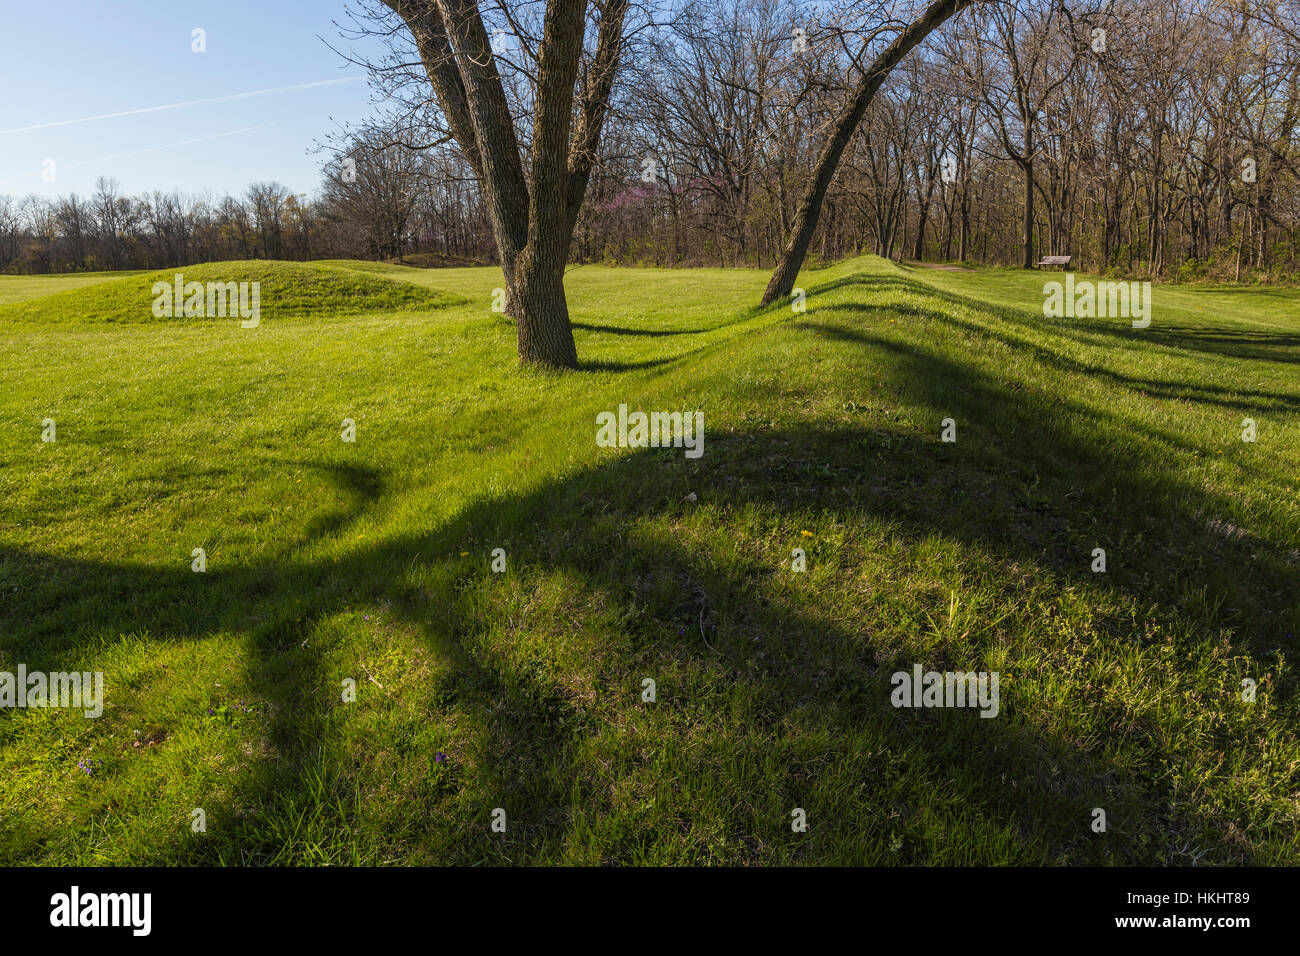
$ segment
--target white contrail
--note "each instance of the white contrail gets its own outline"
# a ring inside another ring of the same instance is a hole
[[[63,170],[72,169],[104,163],[120,159],[188,145],[266,128],[275,125],[273,122],[258,125],[143,149],[64,165],[58,168]],[[40,171],[0,179],[0,182],[11,182],[40,175]]]
[[[205,104],[224,102],[256,96],[286,92],[356,81],[364,78],[357,76],[341,78],[226,95],[112,113],[1,130],[0,135],[4,135],[135,115]]]

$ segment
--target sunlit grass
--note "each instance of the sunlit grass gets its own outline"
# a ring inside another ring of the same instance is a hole
[[[338,263],[291,267],[262,309],[315,300],[304,290],[344,283],[356,297],[329,315],[285,308],[254,330],[230,320],[103,323],[77,313],[148,301],[149,275],[22,302],[23,320],[6,323],[0,408],[0,668],[103,670],[108,704],[99,721],[57,710],[0,713],[0,858],[47,863],[1086,863],[1299,862],[1300,766],[1292,658],[1300,615],[1300,292],[1259,295],[1157,287],[1152,325],[1042,317],[1042,277],[1004,269],[942,274],[862,259],[802,277],[808,311],[753,310],[767,275],[751,271],[572,268],[566,281],[583,371],[551,375],[517,368],[512,324],[490,310],[500,271]],[[705,455],[597,448],[594,416],[623,402],[639,410],[704,410]],[[912,667],[1000,672],[1002,714],[890,708],[890,673]],[[267,264],[221,264],[211,278],[248,279]],[[789,570],[794,547],[807,550],[807,573]],[[1107,573],[1091,572],[1093,548],[1107,549]],[[206,549],[208,572],[190,571],[193,548]],[[793,808],[808,812],[808,832],[791,832]],[[957,443],[940,442],[942,419],[955,419]],[[1244,417],[1257,421],[1258,441],[1240,441]],[[1242,702],[1241,679],[1258,681],[1256,702]],[[190,831],[195,807],[206,810],[207,833]],[[506,833],[489,830],[496,807],[507,811]],[[496,547],[508,554],[505,574],[489,570]],[[1107,810],[1107,833],[1091,831],[1096,807]],[[643,679],[656,680],[657,702],[642,702]],[[342,702],[343,680],[356,680],[357,702]],[[40,441],[48,417],[59,440]]]

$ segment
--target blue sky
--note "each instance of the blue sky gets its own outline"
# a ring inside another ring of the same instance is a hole
[[[323,41],[342,51],[377,53],[375,41],[359,45],[343,36],[333,21],[348,24],[343,0],[0,0],[0,194],[89,195],[99,175],[117,179],[123,193],[178,189],[188,192],[239,193],[252,181],[277,180],[296,193],[315,193],[324,156],[309,151],[342,123],[356,122],[374,113],[363,68],[348,64]],[[282,90],[261,95],[82,122],[64,122],[260,90]],[[206,30],[206,53],[192,52],[192,30]],[[43,179],[46,159],[53,159],[54,182]],[[306,89],[281,89],[323,83]]]

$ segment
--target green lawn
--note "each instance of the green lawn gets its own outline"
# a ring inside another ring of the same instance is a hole
[[[757,271],[572,268],[566,281],[583,371],[558,375],[518,369],[511,322],[489,309],[500,271],[355,264],[217,264],[177,272],[263,282],[262,321],[152,318],[149,285],[172,274],[0,280],[0,670],[103,671],[107,704],[99,720],[61,709],[0,712],[0,862],[53,864],[750,863],[1300,863],[1300,752],[1294,659],[1300,604],[1300,293],[1156,287],[1151,328],[1134,331],[1124,319],[1045,319],[1041,275],[1005,270],[939,272],[864,258],[802,276],[808,310],[753,309],[768,276]],[[596,447],[596,414],[618,407],[705,412],[705,454]],[[999,672],[1002,711],[892,708],[890,674],[924,668]],[[791,570],[792,548],[807,550],[807,572]],[[492,549],[506,549],[506,573],[491,571]],[[1241,441],[1243,418],[1256,420],[1257,442]],[[1107,572],[1091,571],[1095,547],[1107,550]],[[956,421],[956,443],[939,440],[945,417]],[[808,831],[792,832],[793,809],[807,811]],[[1242,700],[1243,677],[1259,682],[1255,702]],[[506,810],[506,832],[491,831],[494,807]],[[43,420],[56,421],[57,442],[41,442]],[[657,701],[642,702],[642,679],[656,681]],[[1093,832],[1093,808],[1106,810],[1107,832]],[[205,810],[207,832],[191,831],[193,809]]]
[[[46,295],[52,292],[78,288],[103,283],[107,281],[142,274],[138,271],[123,271],[119,272],[95,272],[34,276],[14,276],[0,275],[0,304],[4,304]]]

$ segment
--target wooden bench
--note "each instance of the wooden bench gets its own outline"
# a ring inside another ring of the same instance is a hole
[[[1040,268],[1046,266],[1059,266],[1063,268],[1068,267],[1072,257],[1070,256],[1046,256],[1037,264]]]

